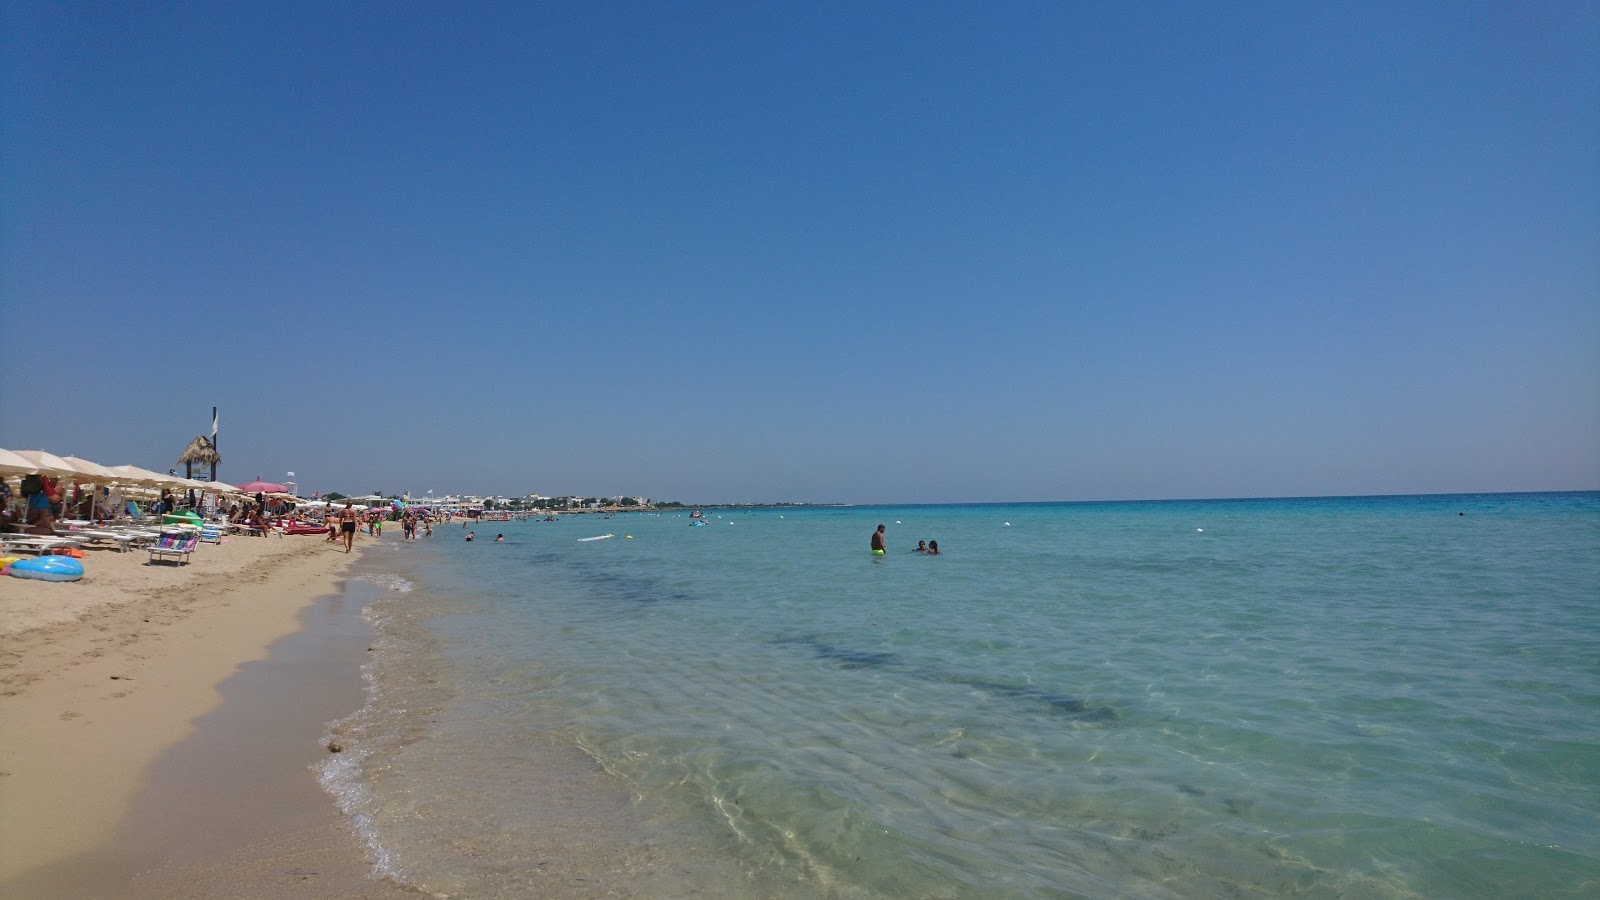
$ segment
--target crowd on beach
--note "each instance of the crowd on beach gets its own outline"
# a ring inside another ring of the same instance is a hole
[[[327,543],[343,542],[348,553],[359,529],[380,539],[385,522],[399,523],[404,542],[433,537],[434,526],[458,518],[454,511],[412,507],[396,502],[381,507],[303,499],[284,493],[268,493],[175,491],[169,487],[126,492],[115,485],[92,487],[62,484],[67,479],[41,472],[0,479],[0,534],[25,535],[30,539],[80,537],[85,530],[119,526],[159,526],[177,522],[199,526],[212,525],[247,536],[326,534]]]

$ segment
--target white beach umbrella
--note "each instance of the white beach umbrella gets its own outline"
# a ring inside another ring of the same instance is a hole
[[[0,476],[21,476],[37,472],[38,468],[25,458],[12,451],[0,449]]]
[[[42,450],[16,451],[17,455],[28,461],[36,467],[35,471],[52,476],[74,477],[83,474],[70,463],[56,455]]]
[[[38,471],[38,466],[13,451],[0,449],[0,473],[21,474],[31,474]]]
[[[126,483],[150,485],[164,485],[170,483],[170,477],[162,474],[131,465],[110,466],[111,470],[119,475],[122,482]]]
[[[61,457],[66,462],[72,464],[78,472],[94,478],[96,484],[113,482],[117,480],[116,473],[104,466],[94,462],[71,456]]]
[[[91,483],[96,486],[109,486],[117,481],[117,474],[108,468],[97,463],[72,456],[61,457],[66,462],[70,463],[86,476],[92,479]],[[99,492],[91,492],[90,518],[93,518],[99,505]]]
[[[72,457],[61,457],[46,451],[18,451],[17,455],[35,464],[40,472],[51,476],[64,483],[75,484],[93,484],[103,482],[109,474],[104,468],[94,463]],[[65,503],[65,491],[59,495]],[[91,513],[95,505],[91,499]]]

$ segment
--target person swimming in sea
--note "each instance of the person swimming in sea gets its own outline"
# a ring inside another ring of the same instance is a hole
[[[469,531],[465,537],[465,541],[470,542],[474,540],[475,536],[475,532]]]
[[[919,540],[918,545],[913,552],[922,553],[928,553],[928,542],[924,540]]]
[[[928,542],[928,548],[926,552],[930,555],[939,555],[940,551],[936,539]]]
[[[886,525],[880,524],[871,537],[871,550],[874,555],[886,555],[886,550],[885,535],[886,529]]]
[[[494,542],[504,542],[504,534],[498,534]]]

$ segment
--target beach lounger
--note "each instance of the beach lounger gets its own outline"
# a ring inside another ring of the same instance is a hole
[[[198,543],[198,536],[177,531],[169,531],[161,536],[160,540],[148,549],[151,563],[163,560],[169,555],[177,558],[180,565],[187,564]]]
[[[222,531],[217,525],[209,524],[200,529],[198,536],[199,542],[206,542],[220,545],[222,541]]]
[[[154,529],[137,526],[120,525],[102,526],[98,531],[130,537],[135,546],[155,542],[164,532],[160,529]]]
[[[74,535],[95,542],[114,542],[120,552],[126,552],[139,540],[138,536],[111,529],[79,529]]]
[[[56,549],[67,548],[80,548],[80,544],[77,540],[62,538],[30,537],[7,537],[0,540],[5,552],[27,552],[42,555]]]

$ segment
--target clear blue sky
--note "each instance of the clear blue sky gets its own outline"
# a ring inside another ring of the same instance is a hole
[[[891,502],[1246,496],[1600,488],[1600,4],[1573,3],[994,3],[60,4],[22,1],[0,5],[0,283],[9,338],[0,366],[0,445],[166,469],[220,406],[225,480],[296,473],[303,490],[642,494],[666,499]]]

